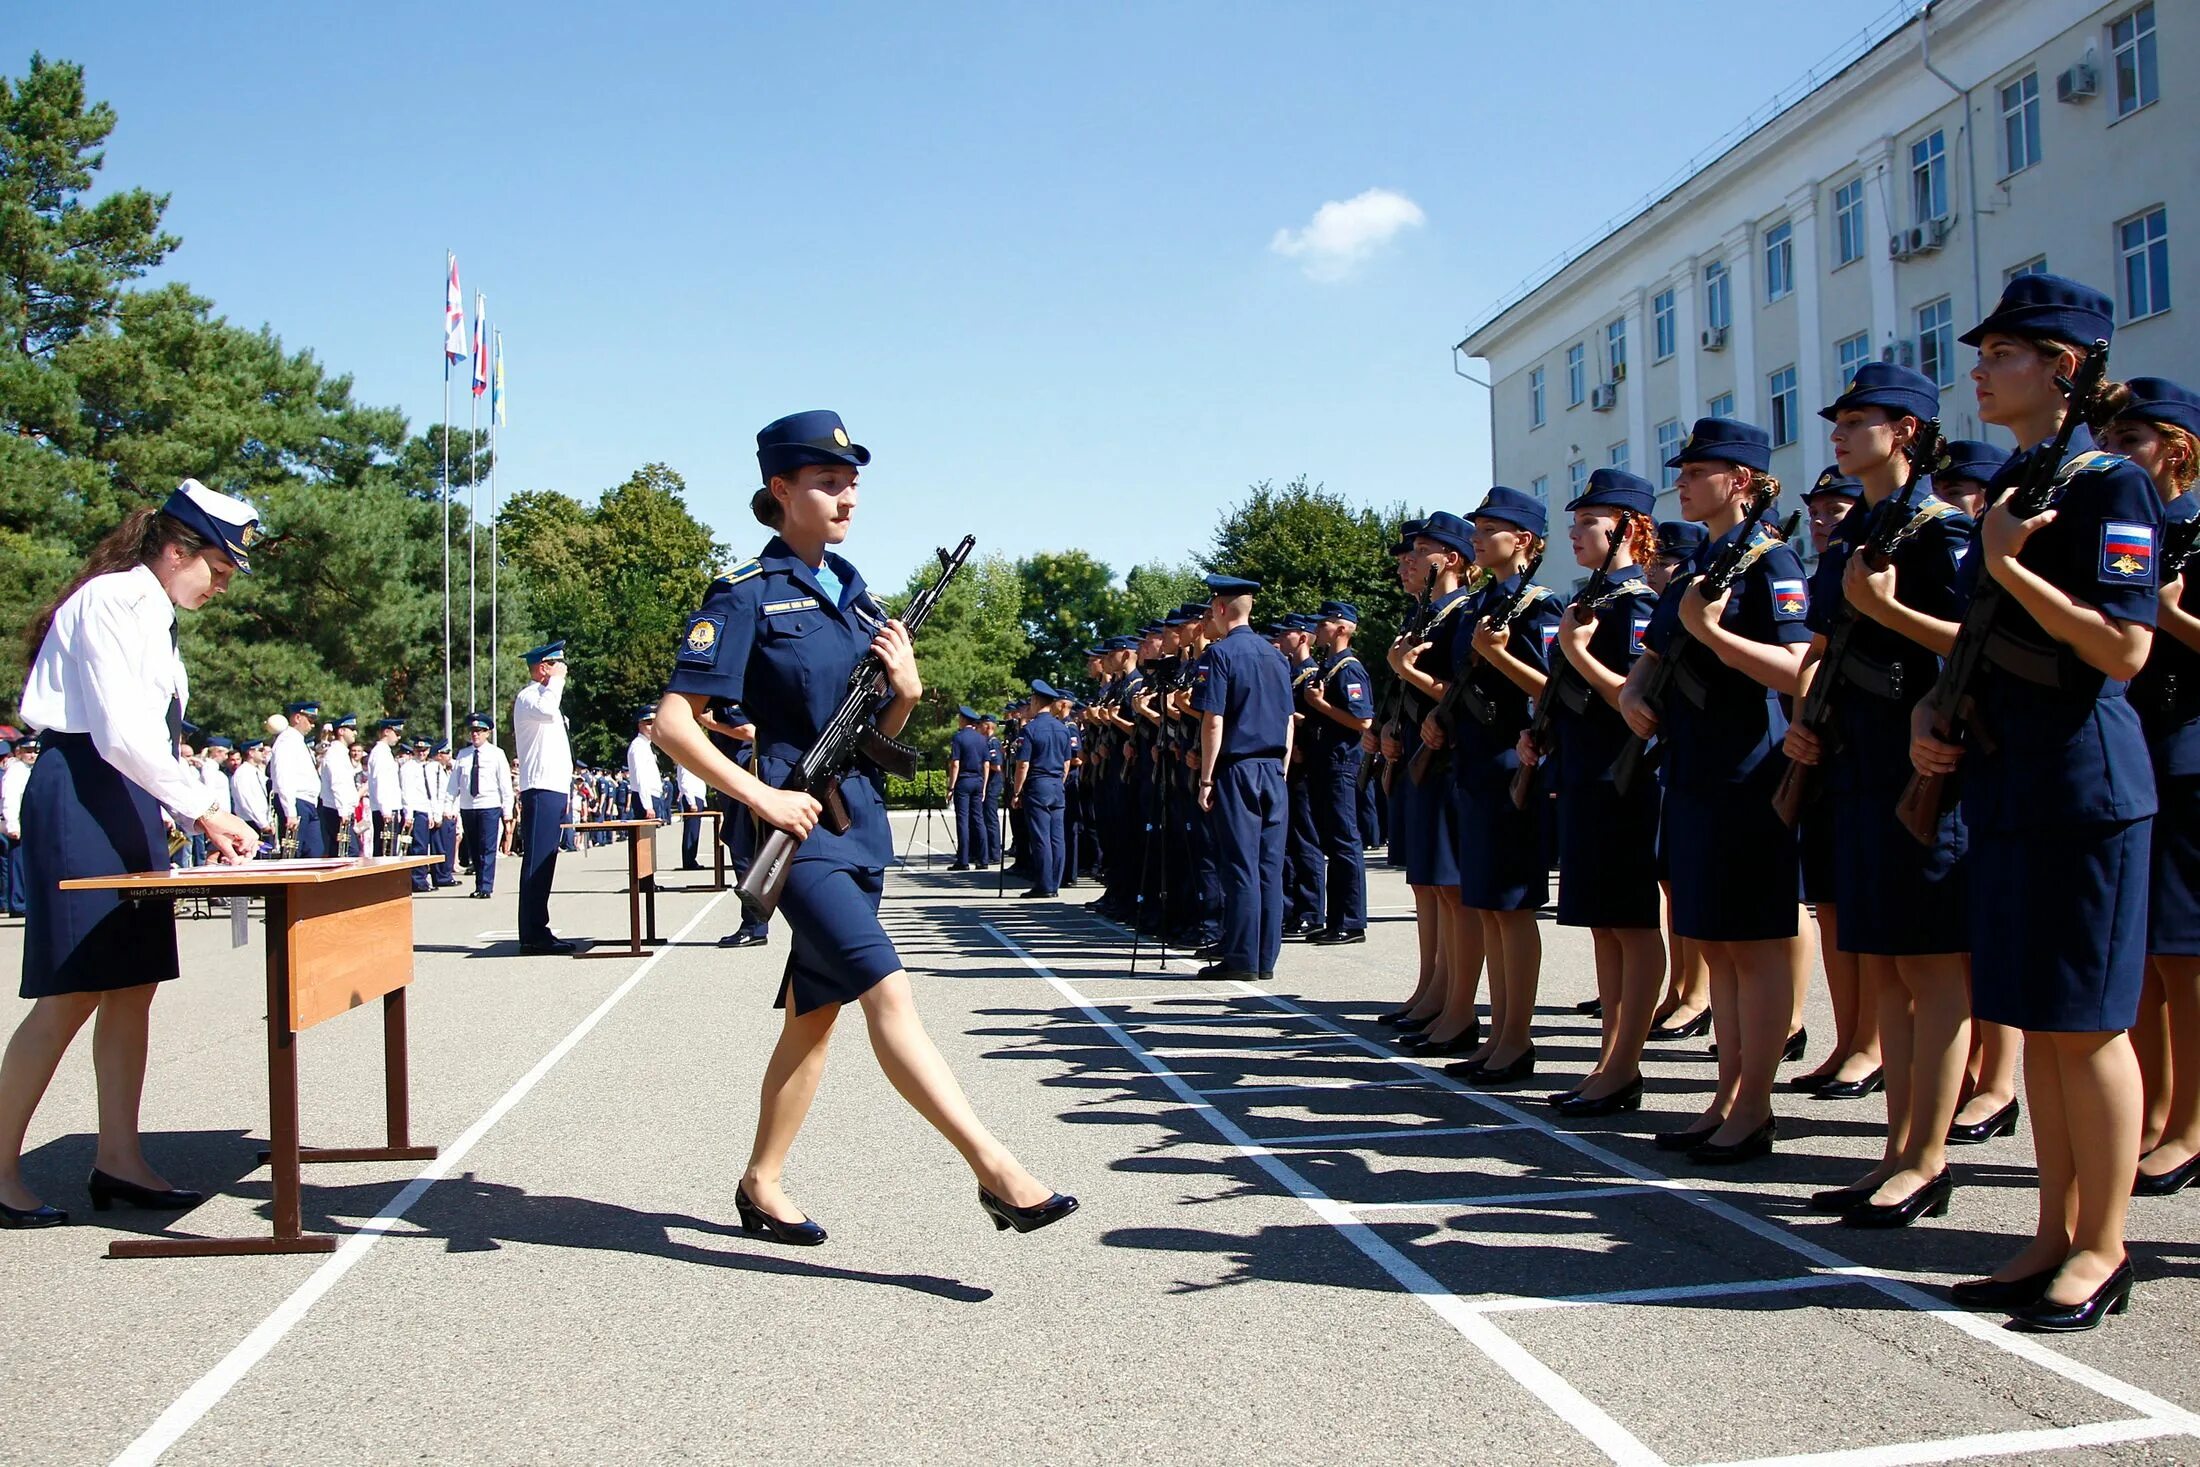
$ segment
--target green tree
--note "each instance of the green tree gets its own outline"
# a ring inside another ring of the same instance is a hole
[[[1029,649],[1022,618],[1026,588],[1017,563],[996,552],[969,560],[941,598],[917,636],[916,646],[925,692],[900,737],[922,751],[930,767],[944,768],[946,745],[956,727],[958,705],[997,710],[1024,685],[1018,670]],[[881,599],[895,615],[937,577],[933,566],[915,570],[901,593]]]
[[[1256,602],[1256,616],[1263,619],[1294,611],[1312,611],[1325,599],[1356,602],[1362,617],[1355,645],[1374,666],[1400,626],[1408,603],[1397,581],[1394,561],[1387,551],[1405,514],[1402,505],[1383,512],[1352,506],[1342,497],[1300,475],[1278,490],[1267,480],[1251,486],[1248,497],[1224,513],[1203,562],[1210,572],[1257,578],[1264,587]]]
[[[1157,561],[1137,565],[1126,575],[1124,587],[1116,593],[1107,624],[1107,635],[1129,633],[1187,602],[1210,600],[1211,594],[1205,585],[1203,568],[1190,561],[1173,564]]]
[[[1022,621],[1029,647],[1018,668],[1020,679],[1075,683],[1083,679],[1084,663],[1083,648],[1091,644],[1109,620],[1113,602],[1112,573],[1108,566],[1081,550],[1039,553],[1019,562],[1018,570],[1023,582]]]

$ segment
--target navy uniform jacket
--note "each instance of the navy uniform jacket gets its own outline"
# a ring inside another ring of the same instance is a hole
[[[1493,720],[1486,725],[1461,706],[1447,737],[1455,777],[1472,784],[1507,783],[1518,766],[1517,740],[1530,721],[1528,695],[1503,674],[1480,663],[1473,646],[1474,630],[1483,616],[1493,614],[1518,591],[1522,579],[1518,574],[1486,585],[1447,619],[1451,630],[1445,645],[1452,680],[1467,676],[1494,708]],[[1543,671],[1549,668],[1561,606],[1557,598],[1544,591],[1515,619],[1506,645],[1509,654]]]
[[[1321,662],[1315,681],[1332,707],[1347,711],[1356,717],[1371,718],[1375,711],[1371,679],[1356,653],[1348,649],[1333,653]],[[1315,714],[1309,717],[1314,752],[1330,756],[1359,752],[1361,735],[1325,715]]]
[[[2156,789],[2148,750],[2125,684],[2107,679],[2048,637],[2013,597],[2005,597],[1995,625],[2019,648],[2052,654],[2062,671],[2061,685],[2050,687],[1996,665],[1991,651],[1975,699],[1987,739],[1974,746],[1964,761],[1964,814],[1973,829],[2012,831],[2077,822],[2124,822],[2156,813]],[[2030,537],[2018,560],[2054,585],[2123,622],[2152,626],[2156,619],[2156,576],[2164,508],[2150,478],[2127,459],[2098,453],[2082,427],[2074,435],[2061,471],[2067,480],[2053,520]],[[1989,487],[1991,501],[2044,446],[2012,457]],[[1967,556],[1960,587],[1969,594],[1983,573],[1981,556]]]
[[[1611,769],[1630,733],[1618,712],[1577,675],[1568,674],[1553,714],[1560,782],[1571,789],[1611,781]],[[1598,604],[1589,650],[1594,661],[1624,678],[1644,650],[1656,599],[1639,565],[1613,569]],[[1565,654],[1555,647],[1555,633],[1548,666],[1557,669]]]
[[[985,737],[977,728],[960,728],[952,737],[950,744],[950,757],[959,764],[958,787],[976,790],[984,777],[988,760],[988,745]]]
[[[1680,628],[1679,598],[1742,531],[1739,525],[1701,547],[1660,597],[1648,634],[1648,648],[1664,657],[1679,651],[1685,662],[1660,713],[1666,777],[1673,788],[1744,782],[1776,754],[1786,734],[1787,718],[1777,693],[1720,661]],[[1733,584],[1721,625],[1729,632],[1758,642],[1780,645],[1806,644],[1812,635],[1808,625],[1809,589],[1796,552],[1759,527],[1752,540],[1766,546]],[[1693,681],[1705,698],[1701,707],[1689,696],[1683,683]]]
[[[1292,710],[1291,671],[1286,659],[1266,640],[1242,625],[1209,645],[1195,669],[1190,704],[1197,713],[1222,715],[1222,731],[1218,769],[1238,760],[1259,757],[1280,758],[1285,750]],[[1361,670],[1355,674],[1365,701],[1367,676]],[[1345,731],[1326,719],[1320,719],[1341,734]]]
[[[1845,792],[1900,790],[1910,778],[1910,712],[1937,679],[1942,661],[1936,653],[1869,619],[1857,616],[1850,636],[1845,685],[1834,693],[1834,746],[1827,763],[1830,787]],[[1898,603],[1942,621],[1960,621],[1967,596],[1957,588],[1959,569],[1973,539],[1975,524],[1966,514],[1936,497],[1921,478],[1883,504],[1882,511],[1912,527],[1911,536],[1893,555]],[[1846,605],[1842,579],[1847,563],[1864,544],[1876,522],[1872,506],[1860,499],[1834,530],[1810,582],[1806,623],[1814,634],[1830,634]]]
[[[1025,726],[1023,742],[1018,752],[1018,762],[1030,765],[1023,788],[1023,797],[1027,803],[1050,805],[1061,801],[1063,776],[1072,753],[1072,739],[1068,726],[1048,712],[1042,712]]]
[[[852,564],[828,551],[824,559],[842,583],[838,602],[826,595],[812,570],[775,535],[757,559],[737,566],[711,584],[701,608],[687,621],[666,691],[740,704],[758,729],[755,774],[778,787],[813,744],[847,692],[848,679],[887,617]],[[881,870],[893,858],[881,778],[859,763],[842,782],[841,794],[853,824],[837,837],[820,824],[799,848],[796,860],[833,860],[852,867]]]
[[[2200,775],[2200,654],[2169,636],[2157,634],[2142,672],[2129,685],[2128,697],[2139,714],[2160,775],[2174,777]],[[2167,503],[2164,520],[2164,540],[2171,543],[2200,529],[2200,495],[2190,491]],[[2193,579],[2180,572],[2178,578],[2186,584],[2184,608],[2189,614],[2200,612],[2200,599],[2192,596]]]

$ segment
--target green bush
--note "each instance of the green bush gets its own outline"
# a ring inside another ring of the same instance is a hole
[[[927,801],[944,806],[948,797],[947,772],[943,769],[920,770],[913,778],[903,778],[889,774],[885,780],[886,800],[889,808],[914,808]]]

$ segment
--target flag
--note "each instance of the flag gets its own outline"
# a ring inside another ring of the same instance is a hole
[[[506,420],[505,399],[505,377],[501,330],[494,332],[493,357],[490,394],[491,400],[491,420],[493,426],[503,426]]]
[[[477,291],[476,300],[475,339],[473,345],[473,364],[471,390],[474,397],[480,398],[489,388],[490,335],[486,314],[485,297]]]
[[[465,359],[468,353],[465,329],[465,319],[459,272],[454,254],[447,252],[448,275],[444,318],[445,353],[447,367]]]

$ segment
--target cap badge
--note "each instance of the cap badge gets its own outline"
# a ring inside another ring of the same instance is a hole
[[[850,438],[843,427],[836,426],[833,432],[833,439],[838,447],[845,448],[850,447]]]

